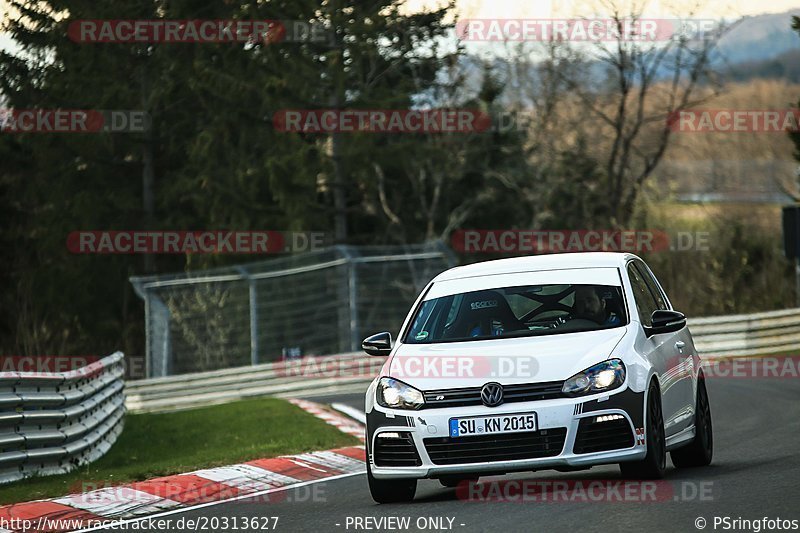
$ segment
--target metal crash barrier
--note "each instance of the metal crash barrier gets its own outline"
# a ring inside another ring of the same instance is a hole
[[[120,351],[79,369],[64,372],[0,372],[0,484],[36,475],[47,475],[64,473],[96,460],[108,451],[122,430],[125,411],[124,386],[124,356]]]

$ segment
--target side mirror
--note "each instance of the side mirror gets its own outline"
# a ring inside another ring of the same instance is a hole
[[[368,355],[379,356],[387,356],[390,354],[392,347],[392,338],[390,332],[383,332],[371,336],[363,340],[362,344],[362,348]]]
[[[657,310],[652,313],[651,320],[652,326],[646,329],[648,336],[658,334],[669,333],[678,331],[682,329],[686,326],[686,317],[682,313],[671,310]]]

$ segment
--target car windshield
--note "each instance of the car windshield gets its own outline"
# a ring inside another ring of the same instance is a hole
[[[450,295],[424,301],[418,308],[404,342],[414,344],[422,344],[556,334],[598,330],[618,327],[628,323],[620,286],[598,285],[559,284],[519,286],[476,291]]]

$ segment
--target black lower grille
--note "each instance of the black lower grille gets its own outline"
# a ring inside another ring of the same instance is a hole
[[[544,400],[567,397],[562,391],[563,382],[548,382],[524,384],[503,385],[503,403],[509,403]],[[425,403],[422,408],[437,408],[482,405],[481,394],[481,387],[473,387],[469,388],[451,389],[424,391]]]
[[[470,437],[454,438],[449,437],[424,439],[424,444],[427,452],[434,464],[441,465],[517,460],[556,456],[561,453],[567,432],[566,428],[554,428],[530,432],[524,432]]]
[[[412,438],[411,434],[407,432],[402,432],[398,433],[379,433],[375,440],[373,455],[375,466],[392,467],[399,467],[420,466],[421,462]]]
[[[588,417],[580,420],[577,435],[573,449],[575,454],[581,454],[628,448],[634,445],[634,437],[629,422],[625,418],[596,422],[596,417]]]

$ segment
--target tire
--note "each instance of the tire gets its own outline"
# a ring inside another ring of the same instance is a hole
[[[701,377],[698,382],[695,421],[696,434],[691,443],[670,453],[673,465],[677,468],[685,468],[711,465],[713,454],[713,433],[710,406],[704,378]]]
[[[647,453],[644,459],[640,461],[619,463],[622,477],[628,479],[662,479],[666,470],[666,451],[665,436],[660,392],[656,384],[652,382],[647,395],[646,418],[646,430],[645,435],[647,446]]]
[[[404,503],[413,501],[415,495],[417,484],[417,479],[377,479],[372,476],[371,469],[368,460],[367,465],[367,476],[370,493],[374,501],[380,504],[389,503]]]

